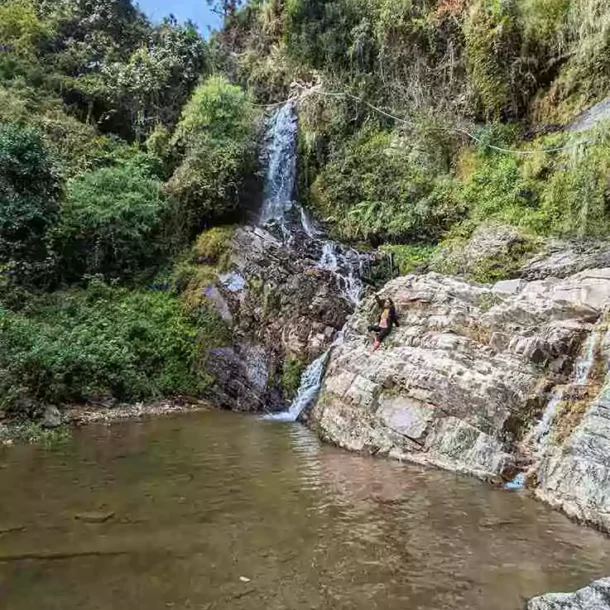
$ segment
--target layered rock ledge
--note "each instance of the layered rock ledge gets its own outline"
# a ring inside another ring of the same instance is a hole
[[[367,326],[378,314],[373,299],[366,299],[347,323],[344,342],[333,350],[319,398],[308,418],[323,438],[347,449],[383,455],[500,481],[511,479],[519,472],[540,497],[572,515],[610,531],[610,385],[606,379],[609,344],[604,306],[610,296],[610,268],[583,271],[568,277],[529,281],[518,279],[486,287],[433,273],[399,278],[389,282],[381,293],[394,299],[402,321],[379,351],[373,353]]]

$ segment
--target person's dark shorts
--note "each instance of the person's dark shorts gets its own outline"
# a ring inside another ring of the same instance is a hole
[[[389,328],[385,327],[385,328],[378,325],[371,325],[368,327],[368,331],[377,333],[377,337],[380,342],[384,340],[390,333],[391,331]]]

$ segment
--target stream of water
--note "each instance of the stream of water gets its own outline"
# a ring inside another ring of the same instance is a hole
[[[207,610],[522,610],[524,598],[552,590],[574,590],[610,572],[610,541],[593,531],[578,526],[525,495],[499,491],[472,479],[347,453],[323,444],[305,427],[276,425],[255,418],[222,412],[208,412],[171,418],[83,428],[59,447],[23,446],[0,449],[0,490],[10,501],[0,502],[0,607],[4,610],[164,610],[168,608]],[[89,523],[75,517],[92,512],[109,518],[103,523]]]
[[[288,102],[277,109],[268,119],[266,157],[267,168],[263,201],[259,222],[263,226],[273,224],[279,227],[284,238],[288,244],[295,231],[303,231],[311,242],[318,245],[320,252],[317,267],[332,273],[346,298],[355,306],[359,303],[364,289],[360,276],[362,263],[361,257],[356,250],[342,246],[329,239],[325,239],[323,234],[311,219],[304,208],[293,201],[296,177],[296,161],[297,149],[296,142],[298,121],[293,102]],[[280,413],[268,415],[264,419],[286,422],[295,422],[304,411],[313,404],[317,397],[323,378],[326,364],[330,354],[329,350],[310,363],[303,373],[297,395],[288,410]],[[298,216],[291,213],[296,204],[298,208]]]

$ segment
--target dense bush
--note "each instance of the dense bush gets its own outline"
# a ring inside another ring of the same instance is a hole
[[[198,394],[207,381],[197,373],[199,360],[205,356],[207,346],[195,322],[185,315],[177,298],[167,293],[112,289],[99,282],[93,282],[88,289],[56,293],[30,300],[27,307],[17,314],[0,306],[0,342],[4,348],[0,351],[0,408],[18,410],[28,399],[43,402],[93,401],[111,398],[127,401],[179,394]]]
[[[168,192],[179,201],[177,216],[187,236],[192,237],[210,221],[233,213],[238,209],[245,186],[255,167],[256,151],[256,114],[248,99],[246,93],[221,77],[210,77],[198,88],[184,110],[173,139],[174,144],[184,151],[183,160],[168,183]]]
[[[588,134],[585,142],[581,134],[551,136],[538,139],[522,149],[532,154],[523,156],[481,151],[473,155],[468,164],[470,168],[463,181],[460,191],[463,202],[469,211],[469,222],[474,225],[492,219],[528,229],[540,235],[554,235],[580,237],[607,235],[610,228],[610,190],[608,183],[610,148],[610,126],[602,126]],[[543,153],[544,148],[562,148],[555,153]]]
[[[32,130],[14,125],[0,125],[0,264],[14,269],[20,279],[24,280],[36,273],[49,255],[47,245],[47,236],[49,229],[57,220],[61,183],[55,167],[39,135]]]
[[[161,192],[161,183],[134,163],[101,169],[77,177],[68,184],[66,200],[63,206],[59,225],[54,235],[54,242],[62,260],[62,273],[67,280],[79,280],[85,275],[101,274],[107,277],[127,278],[157,261],[162,247],[159,238],[162,221],[167,209],[167,202]]]
[[[394,241],[415,240],[424,242],[437,239],[450,225],[461,217],[461,210],[454,196],[454,184],[449,176],[441,175],[404,142],[394,141],[391,133],[367,128],[350,141],[345,148],[335,153],[312,187],[312,200],[317,209],[331,221],[341,237],[351,240],[365,239],[375,242],[386,240]]]

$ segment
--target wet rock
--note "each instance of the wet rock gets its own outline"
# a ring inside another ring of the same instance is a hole
[[[569,127],[569,130],[575,132],[582,132],[592,128],[599,124],[601,122],[610,118],[610,97],[607,97],[578,116]]]
[[[526,610],[610,610],[610,578],[603,578],[580,590],[574,593],[551,593],[534,598],[527,603]]]
[[[41,421],[41,425],[45,428],[51,429],[59,427],[62,423],[62,419],[61,414],[59,410],[56,406],[47,406],[44,411]]]
[[[276,410],[282,408],[282,403],[273,390],[269,385],[269,378],[267,354],[263,346],[237,345],[232,347],[213,349],[210,354],[207,368],[208,372],[214,376],[215,382],[212,396],[218,405],[224,408],[242,411],[261,411],[265,409]]]
[[[21,525],[11,524],[13,525],[0,524],[0,537],[8,534],[24,532],[27,528],[23,525]]]
[[[208,300],[232,329],[232,344],[211,351],[205,370],[216,380],[209,399],[224,408],[253,411],[281,409],[285,407],[281,382],[284,363],[288,361],[311,362],[327,350],[354,307],[335,273],[318,265],[325,243],[295,231],[287,243],[268,231],[257,227],[239,227],[233,234],[227,267],[205,291]]]
[[[391,281],[381,293],[393,298],[401,315],[401,323],[377,352],[373,352],[367,326],[379,313],[372,299],[366,299],[347,323],[344,343],[333,350],[318,402],[309,419],[323,437],[347,449],[386,454],[396,458],[432,465],[485,478],[512,477],[531,456],[522,442],[544,407],[551,385],[568,381],[583,342],[602,312],[597,308],[581,302],[580,297],[599,305],[600,300],[586,298],[586,277],[569,279],[583,290],[561,292],[561,298],[553,296],[556,283],[529,290],[528,282],[503,291],[432,273],[422,276],[407,276]]]
[[[74,518],[85,523],[94,524],[99,524],[104,523],[108,521],[114,517],[115,513],[111,511],[86,511],[88,512],[77,513]]]

